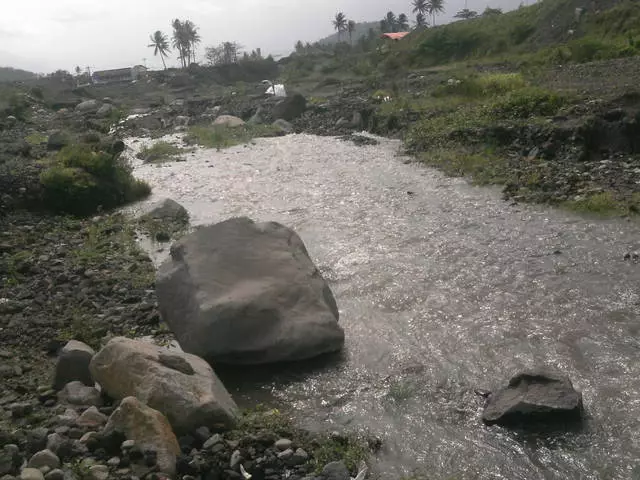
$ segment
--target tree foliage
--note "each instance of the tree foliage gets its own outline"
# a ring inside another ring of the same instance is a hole
[[[169,42],[167,36],[162,32],[158,30],[152,35],[150,37],[151,43],[147,46],[154,49],[154,56],[160,55],[164,67],[166,70],[166,64],[165,59],[170,51]]]

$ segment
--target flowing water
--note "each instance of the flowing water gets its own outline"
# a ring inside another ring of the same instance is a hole
[[[288,370],[272,376],[259,371],[229,385],[241,405],[270,400],[291,409],[299,421],[311,428],[367,429],[385,440],[379,466],[384,478],[398,478],[416,470],[431,479],[640,479],[640,298],[639,293],[640,265],[623,257],[639,247],[638,225],[629,221],[584,219],[563,211],[534,206],[511,205],[503,201],[498,190],[477,187],[405,161],[396,142],[384,140],[377,146],[359,147],[333,138],[293,135],[222,151],[200,150],[187,156],[187,163],[136,166],[136,175],[152,183],[155,198],[171,197],[189,209],[194,224],[213,223],[236,215],[281,222],[297,230],[336,295],[347,340],[342,356],[304,371]],[[568,373],[584,397],[588,418],[582,431],[541,437],[481,425],[482,399],[473,393],[475,389],[493,389],[505,383],[518,370],[543,365],[557,367]]]

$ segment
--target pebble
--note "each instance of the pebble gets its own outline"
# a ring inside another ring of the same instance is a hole
[[[58,469],[54,469],[45,475],[45,480],[64,480],[65,476],[64,472],[62,470]]]
[[[41,471],[35,468],[27,468],[23,469],[20,475],[20,480],[44,480],[44,476]]]
[[[282,438],[282,439],[277,440],[275,443],[275,447],[280,451],[285,451],[291,448],[292,446],[292,442],[291,440]]]
[[[294,455],[294,451],[292,449],[288,449],[279,453],[278,453],[277,457],[281,460],[286,461],[290,459]]]
[[[243,459],[239,450],[235,450],[232,454],[231,456],[230,463],[230,469],[234,469],[241,463]]]
[[[60,461],[57,455],[50,450],[46,449],[35,453],[31,458],[28,463],[28,468],[37,468],[48,467],[51,469],[57,469],[60,465]]]
[[[207,440],[205,442],[203,446],[203,449],[207,450],[211,448],[215,445],[222,443],[223,439],[223,437],[219,434],[215,434],[212,436]]]
[[[135,445],[135,441],[133,440],[125,440],[121,445],[121,449],[124,450],[128,450],[134,447]]]
[[[91,480],[107,480],[109,476],[109,470],[107,466],[103,465],[95,465],[89,468],[89,472],[88,479]]]
[[[108,420],[108,417],[102,413],[94,406],[93,406],[83,412],[77,420],[76,423],[79,426],[91,428],[96,428],[106,424]]]
[[[308,453],[304,450],[300,448],[298,448],[293,455],[287,462],[289,465],[294,466],[301,465],[307,462],[307,461],[309,457]]]
[[[107,461],[107,465],[111,467],[118,467],[120,464],[120,458],[118,457],[112,457]]]

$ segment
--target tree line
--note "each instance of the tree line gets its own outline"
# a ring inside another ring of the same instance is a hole
[[[171,22],[172,30],[171,43],[168,36],[159,30],[150,36],[151,43],[147,47],[154,49],[154,56],[160,56],[165,70],[167,68],[165,59],[169,56],[172,48],[177,52],[182,68],[186,68],[192,63],[196,63],[196,50],[201,41],[197,26],[192,21],[175,19]],[[243,47],[238,42],[222,42],[221,45],[205,47],[205,58],[209,65],[218,65],[236,63],[240,61],[254,61],[263,59],[260,47],[250,52],[242,52]]]

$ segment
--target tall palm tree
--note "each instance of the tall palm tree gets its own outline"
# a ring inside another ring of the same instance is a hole
[[[176,19],[172,22],[173,32],[173,40],[172,38],[173,47],[177,50],[179,55],[178,57],[181,61],[182,67],[185,68],[187,67],[191,57],[191,44],[185,24],[178,19]]]
[[[396,32],[397,30],[397,19],[395,15],[392,11],[389,11],[386,15],[384,19],[386,23],[388,29],[392,32]]]
[[[421,14],[424,16],[429,10],[428,0],[413,0],[412,4],[413,8],[412,12],[417,14]]]
[[[349,20],[347,24],[347,29],[349,36],[350,44],[353,45],[352,36],[356,28],[356,22],[352,20]]]
[[[398,16],[397,23],[398,27],[400,31],[404,31],[408,30],[409,26],[409,22],[406,14],[403,13]]]
[[[441,13],[444,13],[445,9],[444,8],[444,0],[428,0],[428,10],[432,17],[434,27],[436,23],[436,16]]]
[[[165,57],[168,56],[169,51],[170,51],[168,39],[164,33],[158,30],[152,35],[150,37],[151,43],[147,46],[150,48],[154,48],[154,56],[160,55],[165,71],[166,69]]]
[[[201,38],[198,32],[198,27],[196,27],[194,23],[189,20],[184,21],[185,36],[189,42],[191,54],[194,64],[196,61],[196,45],[201,42]]]
[[[341,40],[342,32],[346,30],[347,26],[347,19],[344,13],[340,12],[336,14],[334,19],[332,23],[333,23],[334,28],[338,31],[338,38],[340,42]]]
[[[426,18],[424,14],[419,12],[416,16],[416,28],[427,26],[427,23]]]

